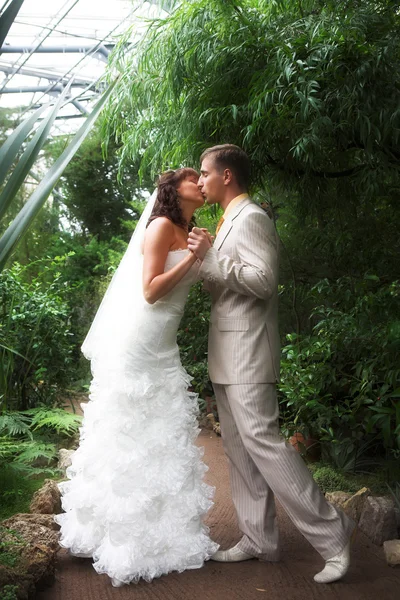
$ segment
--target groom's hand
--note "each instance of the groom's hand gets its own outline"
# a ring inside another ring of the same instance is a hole
[[[188,248],[196,255],[198,259],[203,260],[205,255],[208,250],[212,245],[212,238],[206,229],[202,229],[194,227],[189,234],[188,239]]]

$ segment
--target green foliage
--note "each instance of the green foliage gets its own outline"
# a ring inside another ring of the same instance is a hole
[[[55,407],[39,406],[39,407],[21,412],[3,412],[0,416],[0,468],[6,467],[31,474],[53,471],[51,465],[56,456],[56,445],[63,439],[77,435],[81,422],[80,416]]]
[[[43,431],[47,430],[54,431],[59,435],[72,436],[76,434],[81,423],[81,417],[73,413],[70,413],[63,409],[59,408],[49,408],[44,406],[28,410],[24,413],[31,417],[31,427],[33,431]]]
[[[35,492],[42,487],[45,479],[51,477],[60,477],[60,473],[57,469],[33,468],[32,466],[30,470],[24,469],[19,469],[17,464],[13,466],[8,465],[0,467],[0,520],[5,519],[18,512],[23,513],[29,512],[29,508],[32,497]]]
[[[72,371],[71,356],[72,346],[68,323],[69,315],[67,306],[62,299],[58,275],[48,286],[35,277],[30,283],[23,282],[23,269],[17,262],[11,269],[3,271],[0,276],[0,403],[1,411],[6,410],[25,409],[40,402],[53,403],[57,392],[68,383]]]
[[[81,417],[58,408],[51,408],[44,406],[20,412],[2,413],[0,417],[0,518],[4,518],[16,512],[28,512],[30,499],[32,495],[40,486],[45,476],[49,477],[59,476],[59,472],[56,466],[57,450],[72,437],[77,435],[81,422]]]
[[[15,567],[19,563],[20,557],[19,551],[25,544],[23,537],[16,531],[0,525],[0,564],[10,567]]]
[[[2,47],[6,37],[22,5],[24,0],[11,0],[10,2],[6,2],[2,7],[0,13],[0,48]]]
[[[307,465],[317,483],[323,492],[341,491],[351,493],[355,493],[363,487],[368,487],[374,495],[387,495],[388,486],[386,474],[380,469],[376,469],[368,473],[352,474],[354,473],[344,473],[335,467],[327,465],[321,461],[316,463],[310,463]]]
[[[315,193],[320,186],[322,192],[330,181],[343,178],[362,187],[362,193],[373,193],[380,187],[388,188],[398,183],[398,150],[400,114],[397,99],[399,56],[399,17],[390,0],[345,3],[313,1],[303,2],[252,0],[237,2],[217,0],[182,1],[172,15],[152,21],[142,43],[130,45],[134,29],[128,30],[113,54],[109,72],[117,69],[122,73],[112,101],[107,108],[105,126],[109,135],[115,134],[121,145],[121,157],[123,165],[140,156],[142,173],[149,169],[154,173],[168,165],[197,164],[200,152],[207,145],[229,141],[239,144],[249,151],[257,178],[276,177],[285,187],[290,185],[305,194],[310,205],[321,202],[324,196]]]
[[[322,492],[345,491],[353,493],[357,492],[359,488],[358,484],[350,481],[340,473],[328,466],[319,466],[313,473],[314,480],[316,481]]]
[[[1,596],[2,600],[18,600],[18,586],[14,585],[6,585],[0,590],[2,595]]]
[[[180,351],[182,363],[189,373],[193,378],[192,385],[194,390],[203,398],[212,395],[212,388],[208,377],[207,356],[208,330],[210,311],[210,296],[202,290],[202,283],[197,283],[191,290],[185,307],[185,311],[178,334],[178,343]]]
[[[66,168],[59,181],[57,189],[59,196],[65,206],[66,215],[70,223],[85,234],[90,234],[100,240],[109,240],[115,236],[129,237],[130,233],[129,221],[137,221],[139,215],[133,203],[143,199],[144,189],[138,187],[138,164],[130,164],[126,170],[122,180],[118,181],[118,162],[115,144],[109,144],[106,157],[102,153],[102,141],[97,127],[83,144]],[[53,159],[59,155],[67,142],[60,137],[47,148],[47,155]],[[145,184],[152,188],[152,183],[149,179]]]
[[[26,435],[31,435],[30,432],[31,418],[25,413],[18,412],[12,413],[3,412],[0,416],[0,434],[4,433],[9,436]]]
[[[7,180],[0,194],[0,217],[4,214],[23,186],[26,178],[31,168],[35,163],[44,144],[48,137],[57,114],[69,89],[68,85],[43,120],[30,140],[25,144],[25,140],[30,134],[31,130],[46,106],[40,107],[36,112],[21,123],[13,133],[9,136],[0,149],[0,185]],[[44,176],[24,206],[0,238],[0,269],[2,270],[20,240],[24,235],[52,191],[59,178],[87,135],[101,111],[115,84],[115,81],[108,88],[95,106],[71,141]],[[17,156],[19,161],[11,168]]]
[[[325,443],[325,458],[344,470],[358,470],[374,463],[364,456],[368,451],[377,456],[376,446],[384,447],[388,452],[400,448],[400,411],[398,382],[400,378],[400,371],[397,361],[400,354],[398,330],[400,321],[399,306],[399,286],[397,282],[388,285],[379,281],[380,278],[367,276],[364,280],[356,282],[344,277],[331,286],[326,280],[313,288],[313,294],[324,299],[325,303],[314,310],[314,319],[318,318],[312,334],[303,336],[287,335],[288,343],[283,349],[281,393],[282,399],[283,418],[292,430],[303,426]]]
[[[213,144],[229,142],[241,145],[251,158],[255,183],[253,193],[268,205],[281,237],[280,325],[285,337],[282,368],[281,401],[283,425],[287,430],[305,429],[321,441],[324,458],[345,472],[372,469],[375,460],[394,457],[400,442],[398,386],[399,327],[398,270],[400,214],[398,201],[400,112],[398,108],[400,17],[390,0],[341,3],[321,0],[289,1],[243,0],[239,2],[216,0],[181,1],[168,16],[151,21],[144,40],[130,46],[133,30],[126,31],[114,53],[109,67],[121,72],[112,103],[108,105],[103,125],[108,143],[117,139],[122,170],[139,158],[142,177],[181,164],[197,165],[202,149]],[[194,349],[206,357],[201,341],[193,349],[197,324],[187,321],[180,340],[184,361],[195,374]]]
[[[60,472],[56,469],[32,467],[26,469],[20,468],[19,463],[14,464],[10,463],[5,465],[0,466],[0,520],[5,519],[18,512],[25,513],[29,512],[29,507],[33,494],[42,487],[45,478],[52,477],[60,478]]]

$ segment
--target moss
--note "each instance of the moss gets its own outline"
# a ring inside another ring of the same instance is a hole
[[[307,465],[317,483],[323,492],[343,491],[344,492],[354,493],[363,487],[368,487],[374,495],[388,495],[388,489],[382,473],[350,474],[344,474],[330,466],[319,463],[314,463]]]

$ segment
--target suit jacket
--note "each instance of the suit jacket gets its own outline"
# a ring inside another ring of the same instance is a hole
[[[280,344],[278,326],[278,240],[273,222],[261,208],[247,197],[240,202],[227,216],[215,240],[213,247],[208,250],[200,268],[200,275],[204,280],[204,286],[211,293],[212,301],[208,348],[209,373],[211,381],[220,384],[273,383],[279,380]]]

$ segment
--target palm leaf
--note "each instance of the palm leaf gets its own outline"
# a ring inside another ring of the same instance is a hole
[[[66,167],[88,134],[92,126],[103,108],[113,89],[117,80],[115,80],[103,95],[74,137],[71,142],[50,169],[40,183],[29,199],[8,228],[0,240],[0,272],[4,267],[5,263],[18,243],[29,227],[31,223],[48,197]]]
[[[52,126],[66,95],[70,88],[71,82],[65,88],[47,117],[43,121],[32,139],[28,144],[18,163],[0,196],[0,220],[3,215],[14,198],[18,190],[22,185],[25,179],[33,165],[40,151],[47,139]]]
[[[46,104],[35,111],[29,118],[25,120],[17,127],[0,148],[0,186],[2,185],[12,164],[17,156],[23,142],[30,132],[33,126],[43,112],[50,105]]]
[[[0,17],[0,55],[1,53],[1,47],[2,47],[9,30],[11,27],[22,5],[24,0],[12,0],[10,5],[8,7],[2,14]]]

